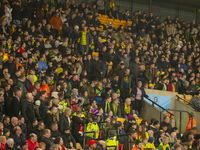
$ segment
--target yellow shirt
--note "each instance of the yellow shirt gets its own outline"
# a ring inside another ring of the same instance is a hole
[[[87,33],[88,32],[82,32],[82,34],[81,45],[87,45],[86,37]]]

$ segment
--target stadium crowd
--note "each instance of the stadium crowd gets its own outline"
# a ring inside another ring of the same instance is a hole
[[[114,150],[116,146],[123,144],[123,149],[142,150],[142,149],[177,150],[200,149],[200,143],[197,128],[189,124],[182,137],[177,128],[170,125],[170,116],[165,116],[162,123],[153,118],[149,124],[144,120],[139,124],[137,120],[142,111],[144,98],[150,99],[145,92],[147,88],[175,92],[182,94],[198,95],[193,98],[192,102],[200,107],[198,91],[200,87],[200,61],[199,52],[200,26],[194,19],[192,23],[188,23],[177,17],[173,20],[169,16],[161,23],[159,16],[155,16],[151,12],[149,16],[136,10],[132,15],[128,10],[123,14],[116,9],[114,0],[109,0],[105,4],[104,0],[99,0],[91,6],[84,2],[78,5],[73,1],[66,0],[62,4],[60,0],[50,0],[45,3],[41,0],[1,0],[0,5],[0,40],[1,44],[0,57],[0,121],[0,150],[14,150],[18,149],[25,150],[55,150],[78,149],[82,146],[87,150]],[[113,19],[119,19],[133,22],[125,27],[121,25],[115,30],[111,21],[101,29],[102,24],[99,20],[99,14],[106,14]],[[124,118],[124,123],[116,120]]]

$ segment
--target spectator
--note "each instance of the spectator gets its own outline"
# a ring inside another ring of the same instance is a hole
[[[58,124],[56,123],[52,123],[51,126],[51,137],[54,141],[56,138],[56,137],[60,137],[61,135],[61,134],[58,129]]]
[[[91,35],[88,31],[87,33],[87,27],[85,26],[84,25],[82,33],[80,35],[80,46],[82,54],[83,55],[89,54],[88,53],[90,46],[91,48],[92,39]]]
[[[23,135],[21,128],[18,126],[16,126],[15,128],[14,126],[13,135],[11,136],[14,140],[14,144],[15,142],[14,146],[16,149],[23,143],[21,142],[26,140],[26,138],[24,134]]]
[[[65,147],[71,149],[75,149],[76,147],[76,142],[70,131],[70,128],[69,127],[65,127],[63,130],[62,136],[64,144]],[[73,143],[73,147],[71,147],[70,143],[72,142]]]
[[[134,146],[131,150],[142,150],[142,142],[143,141],[137,140]]]
[[[12,103],[10,106],[9,110],[11,114],[9,115],[12,117],[19,117],[17,116],[21,115],[21,109],[20,111],[21,106],[20,103],[20,99],[22,95],[22,91],[20,89],[16,88],[14,92],[14,96],[11,103]]]
[[[143,82],[139,81],[138,80],[137,87],[136,86],[133,90],[133,92],[135,96],[135,106],[132,107],[139,112],[140,115],[141,110],[143,105],[144,97],[148,99],[150,99],[148,95],[147,96],[143,87],[142,88],[142,83]]]
[[[97,7],[99,15],[100,14],[105,14],[105,7],[104,0],[98,0],[97,3]]]
[[[51,138],[51,131],[49,129],[45,129],[44,132],[43,136],[42,136],[40,141],[45,143],[46,145],[46,149],[49,149],[53,144],[54,143],[52,139]]]
[[[6,150],[15,150],[14,145],[14,140],[11,138],[9,138],[6,143]]]
[[[71,114],[71,109],[70,108],[66,108],[65,111],[66,112],[62,115],[60,123],[60,132],[63,133],[64,128],[67,127],[71,127],[71,122],[70,118]]]
[[[29,136],[29,139],[25,141],[28,143],[28,149],[31,150],[35,150],[35,149],[38,145],[37,139],[37,135],[33,133],[32,132]]]
[[[167,130],[166,133],[167,131],[170,135],[172,131],[172,127],[170,123],[170,119],[169,116],[165,116],[163,119],[164,121],[160,124],[160,128],[162,128],[162,126],[166,125],[167,126]]]
[[[62,21],[60,17],[59,18],[59,13],[56,13],[55,16],[53,16],[49,22],[50,22],[50,24],[52,27],[54,31],[54,37],[57,38],[59,34],[59,31],[62,27]]]
[[[31,93],[27,93],[26,98],[27,99],[24,103],[22,107],[22,115],[23,115],[28,126],[32,123],[32,121],[35,117],[35,112],[33,102],[32,104],[33,99],[33,95]]]
[[[81,118],[82,114],[80,111],[76,113],[76,116],[73,116],[72,121],[73,121],[72,128],[72,134],[76,141],[77,142],[81,144],[82,146],[83,142],[83,138],[82,134],[83,134],[81,130],[80,130],[83,126],[85,122],[84,117],[82,120]]]

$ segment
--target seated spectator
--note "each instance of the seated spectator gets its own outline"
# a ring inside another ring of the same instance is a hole
[[[169,116],[166,116],[162,119],[165,121],[161,122],[160,127],[161,129],[162,127],[162,126],[166,125],[167,127],[166,133],[167,131],[170,135],[172,131],[172,127],[170,123],[170,119]]]
[[[13,134],[11,137],[13,138],[15,144],[14,145],[14,146],[17,150],[18,146],[20,146],[22,143],[22,141],[26,141],[26,137],[25,136],[22,132],[22,130],[19,126],[15,126],[17,127],[14,127]]]
[[[14,145],[14,140],[11,138],[9,138],[6,142],[6,149],[11,150],[15,150]]]
[[[36,134],[32,133],[29,135],[29,139],[25,141],[28,143],[28,149],[31,150],[35,150],[36,147],[38,147],[37,136]]]
[[[61,135],[61,134],[58,129],[58,124],[56,123],[52,123],[51,126],[51,137],[54,141],[56,138],[56,137],[60,137]]]
[[[169,143],[169,138],[167,137],[163,137],[163,141],[164,142],[160,143],[159,148],[159,150],[162,150],[164,147],[166,150],[170,150],[170,147],[168,143]]]
[[[62,136],[64,144],[65,147],[71,149],[75,149],[76,147],[76,142],[74,138],[70,132],[70,128],[69,127],[65,127],[63,130]],[[73,143],[73,147],[71,147],[71,143],[70,145],[71,141]]]
[[[44,136],[42,136],[40,141],[45,143],[46,145],[46,149],[49,149],[53,144],[54,143],[52,139],[51,138],[51,131],[49,129],[45,129],[43,135]]]

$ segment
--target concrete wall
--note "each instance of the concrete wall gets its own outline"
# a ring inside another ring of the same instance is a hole
[[[194,114],[197,125],[198,130],[200,131],[200,113],[196,111],[191,107],[177,100],[176,99],[175,104],[173,109],[177,110],[181,110],[191,112]],[[182,119],[181,123],[182,127],[181,128],[182,132],[184,132],[188,121],[189,120],[188,115],[186,112],[183,112],[182,115]],[[176,126],[179,127],[180,125],[180,113],[176,112],[173,114],[175,114],[176,122]]]
[[[163,121],[161,120],[160,119],[160,112],[161,114],[161,118],[163,118],[166,114],[162,112],[157,108],[153,106],[149,103],[145,101],[144,100],[143,108],[142,108],[140,117],[143,119],[147,120],[148,123],[150,123],[152,118],[154,118],[158,120],[159,121]]]

